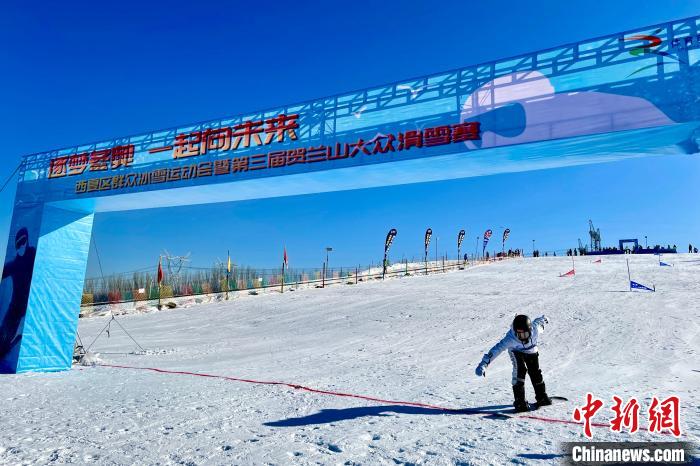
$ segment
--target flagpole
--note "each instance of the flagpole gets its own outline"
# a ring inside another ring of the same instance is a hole
[[[158,291],[159,291],[158,296],[158,302],[157,309],[160,310],[162,306],[161,303],[161,289],[162,291],[161,284],[161,280],[160,276],[161,270],[161,264],[162,256],[159,256],[159,260],[158,267],[157,275]]]
[[[230,250],[227,250],[227,265],[226,282],[225,295],[225,299],[228,300],[229,298],[229,289],[230,269]]]
[[[628,274],[628,278],[630,290],[631,292],[632,288],[631,275],[629,265],[629,259],[626,259],[627,265]]]
[[[385,247],[383,260],[382,279],[383,281],[385,278],[386,271],[387,265],[387,245],[388,237],[387,235],[387,239],[385,242]]]
[[[286,244],[283,248],[283,259],[282,270],[281,289],[281,293],[285,292],[284,291],[284,279],[285,269],[287,265],[287,263]]]

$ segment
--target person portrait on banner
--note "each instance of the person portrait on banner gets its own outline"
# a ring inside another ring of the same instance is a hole
[[[25,314],[28,300],[33,269],[36,253],[36,248],[30,245],[28,229],[22,226],[16,233],[14,242],[15,256],[5,263],[2,274],[2,282],[0,289],[0,362],[15,348],[17,347],[21,339],[21,335],[18,335],[21,324]]]

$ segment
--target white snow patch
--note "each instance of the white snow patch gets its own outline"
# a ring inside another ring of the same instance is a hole
[[[700,430],[700,313],[697,304],[700,293],[700,262],[695,255],[665,256],[675,267],[659,267],[656,256],[631,256],[632,279],[656,287],[657,293],[629,292],[625,257],[605,257],[602,264],[592,264],[592,258],[576,258],[576,277],[558,277],[570,268],[571,258],[516,259],[450,273],[305,289],[283,294],[272,292],[155,313],[126,314],[116,318],[147,351],[141,353],[129,337],[116,326],[99,338],[90,351],[117,364],[293,383],[321,389],[464,408],[507,406],[512,402],[509,359],[503,356],[490,365],[487,378],[477,378],[473,372],[483,353],[505,333],[515,313],[546,314],[551,319],[540,348],[542,366],[549,393],[568,397],[571,401],[542,410],[538,415],[569,420],[574,406],[582,404],[587,391],[607,402],[595,421],[608,421],[612,395],[640,399],[642,426],[651,396],[680,396],[683,439],[697,443]],[[458,414],[312,393],[282,386],[260,385],[209,378],[113,368],[76,366],[69,372],[0,376],[2,403],[0,422],[0,464],[59,462],[125,464],[455,464],[488,464],[554,462],[561,460],[560,441],[583,440],[582,427],[523,419],[498,420],[491,416]],[[596,428],[594,440],[669,440],[668,436],[641,432],[632,436]],[[80,320],[79,328],[83,341],[92,341],[111,316]],[[534,398],[528,381],[528,398]]]
[[[100,357],[99,353],[88,352],[80,358],[79,364],[83,366],[92,366],[104,363],[105,361]]]

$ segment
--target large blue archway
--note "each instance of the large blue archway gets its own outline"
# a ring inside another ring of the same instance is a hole
[[[63,370],[70,367],[94,214],[100,212],[219,202],[433,181],[619,160],[623,158],[697,152],[697,129],[700,125],[699,82],[700,41],[697,17],[594,39],[525,55],[255,113],[26,156],[21,166],[0,295],[0,371]]]

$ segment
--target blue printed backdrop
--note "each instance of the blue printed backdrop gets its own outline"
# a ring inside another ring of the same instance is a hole
[[[383,167],[372,186],[464,177],[601,162],[648,155],[697,152],[696,130],[700,119],[698,77],[700,55],[697,17],[624,33],[495,62],[352,93],[225,119],[76,147],[28,157],[20,188],[37,199],[52,200],[105,196],[313,172],[397,162],[415,161]],[[333,151],[337,143],[370,147],[377,142],[399,137],[416,131],[425,136],[428,129],[467,122],[480,122],[481,138],[477,140],[369,154],[360,150],[354,156],[317,163],[296,163],[227,173],[226,176],[181,177],[179,170],[175,181],[117,188],[113,186],[76,193],[77,182],[117,175],[192,167],[203,162],[261,156],[266,158],[281,151],[326,147]],[[252,143],[224,151],[209,150],[206,154],[174,160],[172,150],[152,153],[162,146],[172,146],[178,135],[182,137],[212,129],[231,128],[252,121],[264,122],[279,115],[298,115],[296,137],[269,144]],[[46,180],[49,159],[131,144],[135,147],[134,161],[129,167],[97,172],[88,169],[80,175]],[[98,203],[97,210],[187,204],[189,196],[173,194],[165,201],[141,202],[120,206],[117,200]],[[340,170],[322,191],[367,186],[353,183],[359,172]],[[228,200],[259,197],[256,193],[237,194],[211,191],[206,197]],[[287,186],[289,193],[315,192]],[[419,172],[407,177],[409,171]]]
[[[16,206],[14,211],[13,224],[8,242],[6,258],[0,283],[0,373],[14,371],[19,353],[22,336],[22,332],[36,255],[42,209],[42,205],[31,205],[25,206]]]

